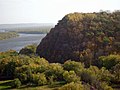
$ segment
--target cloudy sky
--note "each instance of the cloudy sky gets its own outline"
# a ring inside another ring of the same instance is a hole
[[[120,10],[120,0],[0,0],[0,24],[4,24],[19,23],[53,23],[55,24],[59,20],[66,14],[73,12],[97,12],[101,10],[108,10],[112,11],[116,10]]]

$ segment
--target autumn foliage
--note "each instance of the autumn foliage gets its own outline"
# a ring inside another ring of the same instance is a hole
[[[86,66],[91,66],[89,65],[95,64],[98,59],[99,56],[106,56],[110,54],[119,54],[120,52],[120,11],[116,11],[111,13],[107,12],[91,13],[72,13],[68,14],[61,20],[59,22],[55,27],[51,29],[51,30],[41,42],[37,48],[37,53],[40,57],[44,57],[45,58],[50,62],[56,62],[63,63],[67,60],[71,59],[72,60],[84,62]]]

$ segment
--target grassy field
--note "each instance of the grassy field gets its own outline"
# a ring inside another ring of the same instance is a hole
[[[10,89],[11,87],[11,82],[14,80],[7,80],[5,81],[0,81],[0,90]]]
[[[13,80],[7,80],[3,81],[0,81],[0,90],[9,90],[7,89],[12,90],[22,90],[20,89],[25,90],[57,90],[57,88],[61,87],[63,84],[63,82],[59,83],[61,82],[57,82],[51,85],[38,86],[28,85],[23,85],[19,88],[12,88],[12,84],[11,84]]]
[[[64,84],[64,82],[57,82],[51,85],[38,86],[30,85],[23,85],[19,88],[12,88],[12,84],[11,84],[13,80],[6,80],[4,81],[0,81],[0,90],[22,90],[20,89],[25,90],[56,90]],[[114,88],[114,90],[120,90],[119,88]]]

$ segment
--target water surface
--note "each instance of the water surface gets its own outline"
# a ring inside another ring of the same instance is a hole
[[[34,43],[39,44],[42,38],[45,37],[46,34],[27,34],[21,33],[20,32],[19,37],[7,39],[8,40],[0,40],[0,52],[10,50],[10,49],[18,51],[27,45],[33,44]]]

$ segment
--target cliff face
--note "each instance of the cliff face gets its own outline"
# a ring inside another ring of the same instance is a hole
[[[41,42],[38,46],[36,51],[39,56],[42,57],[46,58],[49,62],[58,62],[62,63],[69,59],[73,60],[78,61],[84,62],[90,64],[94,62],[99,56],[106,55],[113,53],[119,53],[120,51],[120,12],[116,12],[112,13],[100,12],[102,13],[71,13],[67,15],[61,20],[59,22],[55,27],[51,29],[51,30]]]

